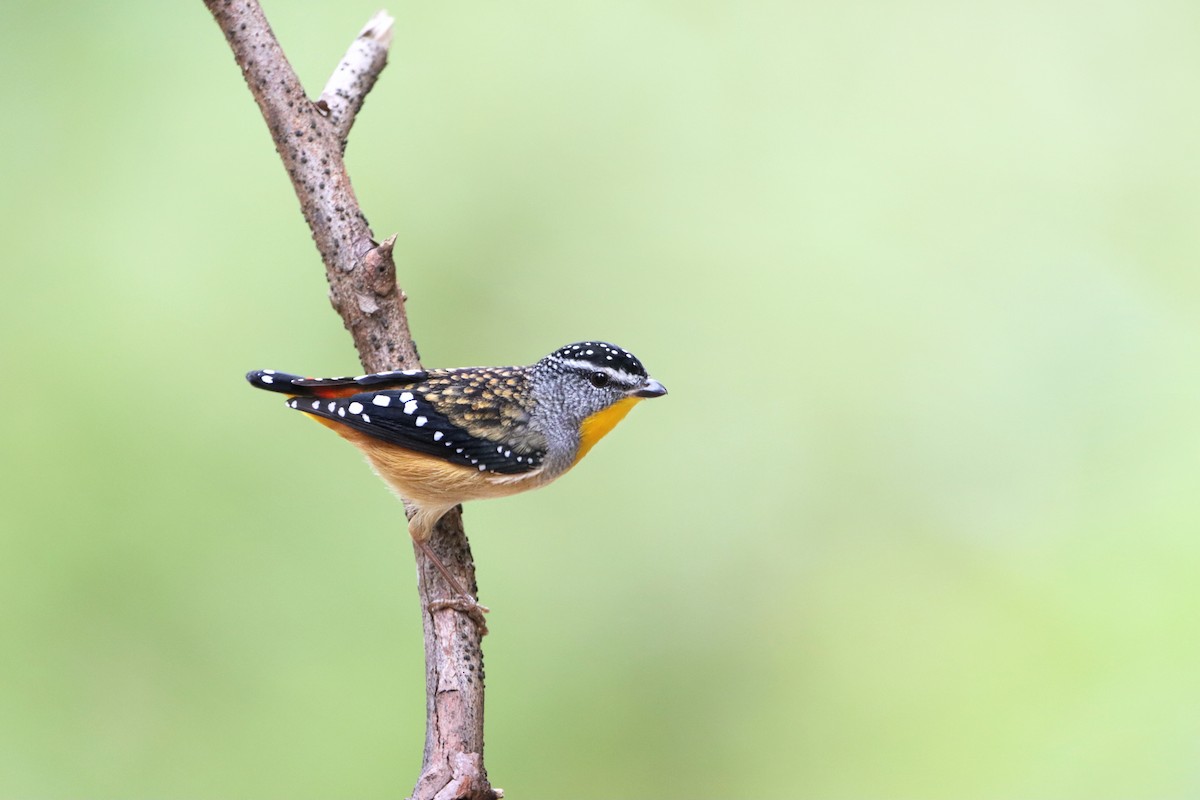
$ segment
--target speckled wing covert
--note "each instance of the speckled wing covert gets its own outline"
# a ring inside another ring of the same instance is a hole
[[[281,373],[251,372],[246,378],[256,386],[293,395],[287,405],[306,413],[343,424],[382,441],[483,471],[512,475],[538,470],[546,453],[546,439],[529,428],[531,407],[525,387],[526,375],[522,367],[390,372],[351,378],[307,379]]]

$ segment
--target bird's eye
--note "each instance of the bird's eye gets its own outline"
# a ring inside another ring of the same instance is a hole
[[[589,380],[592,385],[597,388],[604,388],[609,384],[610,376],[604,372],[596,371],[598,372],[592,372],[589,376]]]

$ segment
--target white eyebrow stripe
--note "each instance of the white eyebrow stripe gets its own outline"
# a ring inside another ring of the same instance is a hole
[[[563,359],[562,363],[567,366],[592,372],[600,371],[608,374],[619,383],[633,385],[638,383],[642,379],[641,376],[634,375],[622,369],[618,369],[607,365],[598,365],[589,361],[583,361],[572,359]]]

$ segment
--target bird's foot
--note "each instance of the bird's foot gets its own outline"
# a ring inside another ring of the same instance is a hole
[[[451,598],[430,600],[427,607],[430,612],[446,609],[456,610],[470,618],[479,629],[481,638],[489,632],[484,615],[491,610],[487,607],[481,604],[474,598],[464,593]]]

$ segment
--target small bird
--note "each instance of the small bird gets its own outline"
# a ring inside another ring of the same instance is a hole
[[[592,341],[565,345],[531,366],[389,371],[353,377],[314,379],[268,370],[251,371],[246,377],[252,386],[289,395],[287,406],[310,415],[359,447],[378,474],[409,508],[409,533],[467,605],[463,610],[485,609],[457,582],[427,544],[435,525],[445,513],[464,501],[510,495],[547,485],[568,471],[642,399],[666,395],[665,386],[648,375],[641,362],[628,351],[608,343]]]

